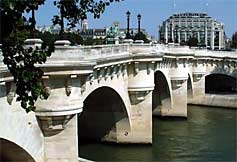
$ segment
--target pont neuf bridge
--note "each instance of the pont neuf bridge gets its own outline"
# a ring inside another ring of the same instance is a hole
[[[157,116],[180,117],[187,118],[187,103],[192,99],[201,97],[205,95],[205,77],[212,75],[219,74],[227,76],[236,80],[237,52],[216,51],[212,51],[205,49],[190,49],[189,47],[172,45],[130,44],[107,45],[91,46],[69,46],[66,40],[62,45],[59,41],[54,52],[44,65],[40,65],[44,72],[42,80],[50,95],[47,100],[37,100],[35,112],[26,113],[15,100],[15,86],[12,77],[1,60],[0,65],[0,126],[1,158],[16,161],[54,162],[57,161],[70,162],[78,161],[78,139],[97,140],[119,143],[137,143],[152,144],[152,117]],[[235,86],[229,82],[228,86]]]

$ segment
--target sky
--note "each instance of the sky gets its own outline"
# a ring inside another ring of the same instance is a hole
[[[166,20],[170,16],[175,13],[190,12],[203,12],[208,13],[208,15],[220,22],[224,23],[227,36],[231,37],[234,32],[237,32],[237,0],[125,0],[118,3],[113,3],[106,8],[105,12],[101,15],[100,19],[94,19],[92,15],[88,14],[88,18],[89,28],[102,28],[110,26],[116,21],[120,21],[120,28],[126,28],[126,12],[129,10],[131,13],[130,23],[130,27],[137,28],[137,15],[140,13],[142,17],[141,22],[141,28],[145,28],[149,35],[153,36],[158,39],[158,26],[162,24],[162,21]],[[53,6],[53,0],[46,0],[45,5],[41,6],[36,14],[37,26],[41,26],[45,25],[48,26],[52,25],[51,19],[54,15],[58,13],[58,9]]]

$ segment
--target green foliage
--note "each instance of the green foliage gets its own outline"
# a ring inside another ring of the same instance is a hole
[[[110,5],[110,3],[115,2],[124,1],[122,0],[76,0],[54,0],[53,2],[55,6],[59,9],[60,13],[60,17],[59,15],[55,15],[52,20],[53,24],[56,25],[58,24],[61,27],[60,36],[63,37],[64,27],[64,19],[65,17],[68,21],[67,26],[69,26],[71,28],[75,27],[78,22],[82,19],[82,20],[87,18],[87,14],[88,12],[93,14],[95,19],[98,18],[100,18],[100,14],[102,14],[105,10],[106,6]]]
[[[14,82],[16,83],[16,87],[17,101],[21,101],[21,106],[28,112],[34,110],[35,108],[34,104],[38,97],[45,99],[48,97],[48,94],[41,82],[41,78],[43,75],[43,73],[41,69],[35,66],[35,64],[40,64],[45,63],[48,56],[50,56],[51,52],[50,50],[46,51],[39,49],[33,50],[33,48],[29,48],[27,49],[20,45],[15,45],[17,46],[3,46],[2,53],[3,51],[4,60],[3,60],[6,65],[7,65],[9,70],[12,74],[14,78]]]
[[[142,40],[145,42],[143,43],[148,43],[149,42],[146,36],[143,32],[140,32],[136,34],[133,39],[136,40]]]
[[[2,45],[2,51],[4,58],[4,62],[7,66],[14,79],[16,86],[17,101],[21,103],[22,108],[24,108],[27,112],[35,110],[35,101],[39,98],[43,99],[47,99],[48,95],[47,91],[43,85],[41,81],[44,72],[36,65],[45,63],[47,59],[51,54],[53,50],[53,43],[57,37],[41,38],[46,42],[49,48],[43,49],[24,48],[24,40],[30,36],[30,33],[33,33],[36,22],[34,18],[34,13],[38,8],[39,6],[44,4],[45,0],[0,0],[0,42]],[[74,27],[79,21],[81,19],[85,18],[87,12],[93,13],[95,18],[99,18],[100,14],[104,12],[106,6],[113,2],[118,2],[121,0],[99,0],[101,1],[93,0],[58,0],[54,2],[54,5],[60,9],[60,18],[58,15],[54,17],[54,24],[60,24],[63,30],[64,29],[63,18],[67,19],[69,27]],[[32,12],[32,17],[27,20],[23,15],[24,12]],[[69,38],[76,42],[82,39],[71,35],[65,35]]]
[[[53,45],[55,41],[60,39],[60,35],[58,34],[53,34],[49,32],[46,32],[42,33],[38,31],[36,31],[36,34],[35,34],[37,38],[39,38],[43,40],[43,46],[51,46],[49,47],[53,46]],[[79,34],[75,33],[64,33],[64,39],[68,40],[70,41],[72,45],[81,44],[83,44],[83,40],[81,36]]]
[[[192,38],[189,38],[188,43],[187,41],[188,46],[193,47],[197,47],[198,45],[198,39],[194,37],[190,37]]]
[[[45,4],[44,3],[45,0],[3,0],[1,1],[0,2],[0,11],[1,23],[0,27],[1,35],[0,34],[1,42],[2,42],[4,38],[8,37],[16,28],[19,30],[21,30],[21,28],[19,27],[17,28],[16,23],[21,19],[25,22],[26,20],[26,18],[21,14],[25,12],[29,12],[34,9],[37,10],[39,5]],[[30,18],[29,23],[33,21]],[[27,27],[27,25],[24,26]]]
[[[84,40],[82,44],[85,45],[100,45],[105,44],[105,40],[103,39],[96,38],[98,39],[96,39],[88,38]]]

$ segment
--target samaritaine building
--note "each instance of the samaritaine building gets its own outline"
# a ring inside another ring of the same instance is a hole
[[[213,19],[205,13],[178,13],[180,14],[175,14],[171,16],[165,21],[162,24],[159,28],[160,41],[164,43],[175,43],[186,44],[189,40],[191,38],[195,38],[198,40],[198,44],[213,49],[220,49],[224,48],[225,44],[225,39],[224,27],[223,23],[221,23]]]

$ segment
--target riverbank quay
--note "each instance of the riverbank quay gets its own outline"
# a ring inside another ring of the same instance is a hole
[[[193,98],[188,100],[188,105],[198,105],[203,106],[218,107],[234,109],[237,109],[237,94],[231,94],[225,95],[221,94],[206,94],[205,96],[197,97]]]

